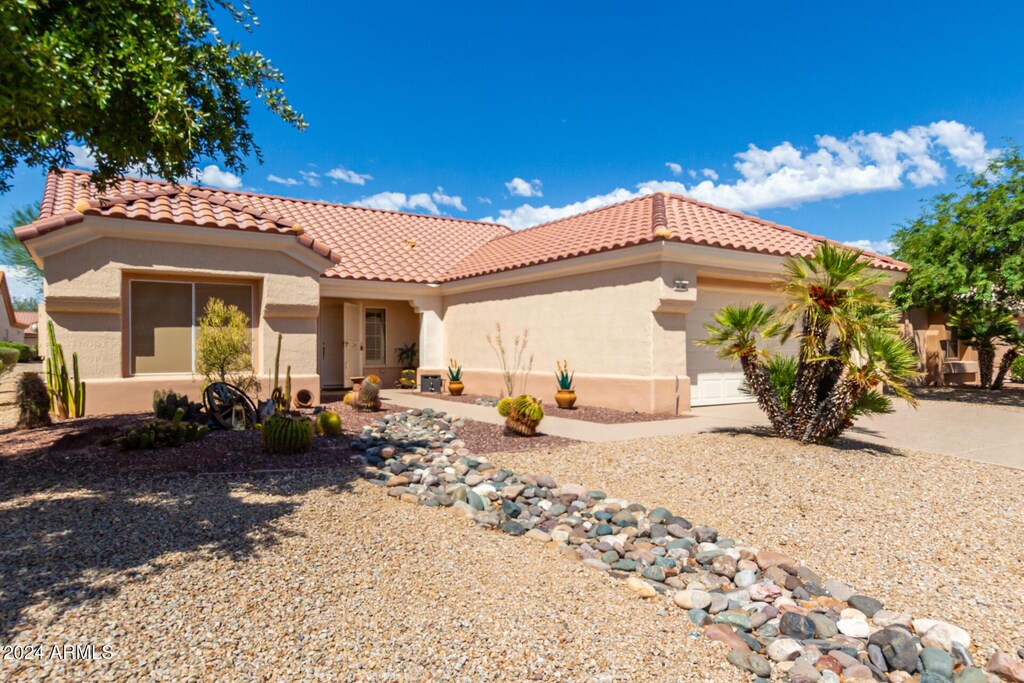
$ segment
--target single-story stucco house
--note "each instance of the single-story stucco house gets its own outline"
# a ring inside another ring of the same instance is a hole
[[[741,373],[709,348],[695,345],[712,314],[728,303],[781,300],[770,285],[786,256],[811,253],[822,237],[679,196],[659,192],[517,232],[496,224],[126,178],[100,195],[84,172],[62,171],[48,175],[39,220],[15,230],[44,272],[45,316],[52,320],[66,352],[76,351],[89,388],[89,412],[145,409],[154,389],[173,388],[196,395],[200,386],[192,374],[196,319],[211,296],[240,306],[253,320],[256,368],[266,378],[272,371],[277,332],[283,333],[282,366],[291,365],[294,390],[320,391],[348,386],[350,377],[378,373],[389,387],[400,373],[394,350],[410,341],[419,343],[420,374],[443,374],[449,358],[459,359],[468,392],[497,395],[504,387],[498,361],[485,336],[500,322],[507,342],[527,328],[533,364],[526,389],[549,401],[554,392],[555,361],[566,359],[574,369],[580,403],[645,412],[683,412],[693,406],[749,400],[740,391]],[[886,256],[867,254],[875,268],[898,280],[909,266]]]
[[[25,343],[25,333],[29,326],[18,320],[17,313],[13,307],[12,300],[4,273],[0,270],[0,341]]]

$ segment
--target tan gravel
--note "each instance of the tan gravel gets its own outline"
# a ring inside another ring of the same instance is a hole
[[[98,488],[43,492],[0,503],[0,571],[5,591],[15,584],[33,594],[1,595],[4,607],[23,606],[11,643],[52,646],[70,642],[113,647],[113,659],[96,662],[3,662],[3,680],[59,680],[632,681],[740,682],[745,678],[725,662],[723,646],[690,639],[683,612],[667,603],[642,602],[614,581],[531,541],[481,529],[452,511],[407,505],[339,469],[272,479],[245,475],[231,480],[212,476],[141,481]]]
[[[724,646],[691,638],[684,612],[665,601],[643,602],[616,581],[535,542],[477,528],[455,511],[402,504],[359,478],[353,467],[280,476],[153,476],[50,487],[42,475],[34,493],[11,496],[0,483],[0,642],[24,645],[109,644],[114,655],[108,662],[3,661],[0,679],[48,680],[661,681],[732,683],[748,679],[726,662]],[[546,472],[652,506],[658,504],[744,541],[776,547],[895,606],[962,624],[986,648],[1013,650],[1022,643],[1024,473],[949,458],[795,446],[770,438],[710,434],[618,444],[588,445],[490,456],[495,462],[525,472]]]
[[[1013,652],[1024,644],[1024,472],[946,456],[807,446],[759,435],[718,433],[610,444],[577,445],[551,452],[536,451],[490,457],[497,465],[525,473],[545,472],[562,482],[575,481],[651,507],[662,505],[694,522],[717,528],[722,535],[753,545],[781,550],[827,577],[843,579],[861,592],[884,601],[886,607],[951,622],[967,629],[985,654],[997,649]]]

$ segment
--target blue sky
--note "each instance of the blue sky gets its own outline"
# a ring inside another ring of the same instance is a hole
[[[251,122],[266,159],[237,178],[205,163],[198,176],[208,183],[300,197],[500,220],[518,228],[655,189],[668,189],[845,241],[883,242],[898,224],[917,214],[920,200],[954,187],[957,174],[977,168],[1009,137],[1024,142],[1024,47],[1017,30],[1024,22],[1024,3],[859,3],[855,6],[826,3],[654,3],[630,6],[606,2],[439,3],[252,2],[262,23],[244,43],[267,54],[285,73],[287,94],[311,125],[298,133],[255,106]],[[0,214],[40,197],[43,175],[40,169],[19,169],[12,192],[0,196]]]

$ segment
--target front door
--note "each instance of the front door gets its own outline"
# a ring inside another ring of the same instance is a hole
[[[321,383],[323,387],[344,387],[347,383],[344,365],[343,333],[344,325],[343,306],[340,302],[326,300],[322,302],[320,324],[321,366]]]
[[[349,378],[362,375],[362,357],[363,353],[362,334],[362,328],[360,314],[360,306],[355,303],[344,302],[344,309],[343,341],[344,347],[344,372],[346,383]]]

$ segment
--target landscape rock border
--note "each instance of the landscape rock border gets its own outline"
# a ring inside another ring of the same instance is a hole
[[[351,445],[368,468],[367,479],[402,501],[426,506],[454,508],[479,525],[540,542],[620,581],[641,598],[671,600],[705,636],[728,646],[728,661],[761,682],[778,672],[794,683],[873,681],[936,683],[1024,683],[1024,662],[1007,653],[993,653],[983,670],[972,661],[970,634],[955,625],[889,609],[871,596],[860,595],[836,578],[827,579],[783,553],[741,545],[664,508],[650,509],[574,483],[559,483],[546,474],[525,475],[498,468],[485,456],[474,456],[457,435],[463,422],[456,417],[427,408],[392,414],[368,424]]]

